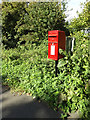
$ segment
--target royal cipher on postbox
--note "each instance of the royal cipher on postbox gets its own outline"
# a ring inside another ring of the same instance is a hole
[[[65,40],[66,42],[65,36],[65,32],[64,31],[56,30],[51,30],[53,31],[48,31],[48,59],[56,60],[60,59],[64,57],[63,55],[59,54],[59,48],[65,50]]]

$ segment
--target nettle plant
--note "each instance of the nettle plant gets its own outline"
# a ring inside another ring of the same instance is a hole
[[[60,73],[58,77],[61,79],[62,77],[62,87],[61,92],[62,90],[62,94],[64,97],[65,98],[61,101],[60,102],[58,107],[64,111],[64,115],[63,113],[62,116],[66,116],[66,115],[71,113],[74,112],[78,111],[80,112],[80,116],[83,117],[88,118],[89,112],[90,112],[89,105],[90,86],[89,79],[89,73],[90,75],[89,68],[89,53],[88,46],[89,48],[88,41],[88,35],[84,35],[84,33],[82,32],[77,32],[74,36],[76,39],[76,46],[74,47],[74,51],[72,57],[69,52],[68,55],[64,50],[64,52],[60,50],[60,52],[64,54],[65,55],[64,59],[62,59],[60,60],[58,65],[59,71]]]

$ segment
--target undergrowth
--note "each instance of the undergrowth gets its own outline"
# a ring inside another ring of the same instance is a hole
[[[47,54],[48,56],[47,49],[47,40],[46,40],[39,46],[34,45],[36,44],[21,45],[17,48],[6,50],[3,47],[2,52],[2,81],[4,85],[6,84],[15,91],[24,91],[23,94],[28,93],[34,97],[39,98],[42,100],[46,101],[54,110],[59,110],[63,111],[61,115],[62,119],[63,118],[67,117],[70,113],[78,111],[80,111],[81,118],[88,118],[89,112],[90,112],[89,105],[90,86],[89,79],[89,60],[88,41],[88,37],[84,35],[80,32],[79,33],[75,34],[76,42],[77,43],[72,56],[70,53],[62,52],[65,56],[64,58],[59,60],[58,67],[59,70],[58,77],[55,77],[55,61],[51,60],[48,59]]]

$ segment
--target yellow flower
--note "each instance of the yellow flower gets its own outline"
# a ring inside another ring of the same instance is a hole
[[[8,81],[10,80],[8,79],[7,79]]]

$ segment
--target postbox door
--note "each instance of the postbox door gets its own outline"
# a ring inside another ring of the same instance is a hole
[[[49,59],[58,60],[58,43],[48,42],[48,57]]]

